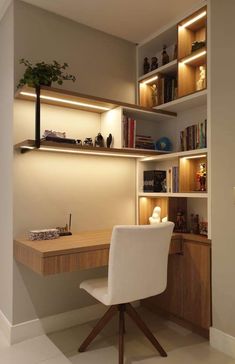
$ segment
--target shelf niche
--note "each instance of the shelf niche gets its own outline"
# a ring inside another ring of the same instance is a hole
[[[184,158],[179,158],[179,191],[183,193],[191,192],[200,193],[206,193],[207,191],[207,185],[205,185],[205,191],[201,191],[200,188],[200,183],[197,178],[197,173],[199,172],[200,168],[200,164],[205,164],[206,172],[207,170],[207,160],[206,155],[201,155],[203,156],[198,155],[200,156],[196,156],[193,158],[188,157],[190,158],[182,157]]]
[[[206,81],[206,54],[207,24],[206,7],[199,10],[178,24],[178,93],[178,97],[182,97],[207,88]],[[198,49],[192,52],[192,43],[196,41],[205,41],[204,47]],[[200,69],[201,65],[205,71],[205,79],[202,85],[198,82],[200,78]]]

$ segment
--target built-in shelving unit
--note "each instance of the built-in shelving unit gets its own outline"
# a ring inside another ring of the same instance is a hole
[[[161,218],[166,216],[176,223],[178,213],[183,213],[190,231],[190,215],[199,214],[200,222],[210,220],[208,200],[210,195],[207,184],[203,189],[199,179],[199,171],[202,166],[206,169],[206,182],[208,178],[208,167],[207,128],[207,103],[206,74],[207,52],[206,36],[207,8],[203,7],[173,26],[138,46],[137,56],[138,64],[138,73],[137,82],[139,94],[139,104],[157,110],[176,112],[177,116],[175,120],[171,119],[159,124],[159,136],[171,138],[173,152],[157,156],[149,156],[138,160],[137,191],[138,219],[139,223],[147,224],[155,206],[161,207]],[[144,171],[154,175],[154,171],[161,173],[165,171],[167,188],[164,192],[157,192],[145,191],[144,184]],[[161,56],[161,51],[164,43],[167,47],[170,62],[144,75],[142,73],[144,57]],[[177,59],[173,57],[173,49],[176,43],[178,44]],[[176,170],[177,175],[173,179],[178,181],[173,190],[172,175]],[[193,143],[200,149],[182,151],[179,149],[189,149]]]

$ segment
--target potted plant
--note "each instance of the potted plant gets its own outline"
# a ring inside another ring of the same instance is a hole
[[[33,87],[47,86],[51,86],[52,82],[59,83],[57,84],[62,85],[64,80],[70,80],[74,82],[77,79],[72,75],[65,72],[66,68],[69,67],[67,63],[60,64],[55,60],[51,63],[39,62],[34,64],[29,61],[25,59],[21,59],[19,64],[23,64],[26,68],[25,72],[23,76],[19,81],[18,88],[24,85],[27,85]]]

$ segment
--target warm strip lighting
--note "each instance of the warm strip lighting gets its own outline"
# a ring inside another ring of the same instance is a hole
[[[206,16],[207,12],[205,11],[203,11],[203,12],[199,14],[182,25],[180,26],[183,28],[185,28],[199,20],[205,16]]]
[[[84,107],[101,110],[108,111],[110,110],[110,108],[96,105],[79,102],[54,97],[42,95],[40,95],[40,98],[46,100],[62,103],[71,105]],[[36,98],[36,94],[32,93],[21,91],[20,94],[24,96],[27,96]]]
[[[206,54],[206,51],[205,50],[193,56],[186,59],[181,62],[183,64],[189,63],[191,61],[201,57]]]
[[[79,150],[59,149],[51,147],[46,147],[42,146],[39,148],[34,147],[30,146],[23,146],[22,144],[21,149],[26,149],[38,151],[38,150],[43,151],[65,153],[76,154],[95,155],[100,156],[98,155],[109,156],[118,157],[137,158],[141,158],[145,157],[145,155],[133,154],[118,153],[106,152],[99,152],[91,151]]]
[[[206,154],[201,154],[203,155],[198,155],[186,157],[182,158],[186,160],[187,159],[196,159],[206,157]]]
[[[148,84],[157,79],[158,79],[158,76],[155,76],[146,80],[142,81],[143,84]]]

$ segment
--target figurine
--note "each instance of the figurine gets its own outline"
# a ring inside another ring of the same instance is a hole
[[[161,207],[157,206],[153,209],[153,211],[152,215],[153,216],[149,217],[149,221],[151,225],[154,224],[160,223],[161,221],[160,217],[161,213]]]
[[[76,145],[82,146],[82,140],[78,139],[77,139],[76,143],[78,144]]]
[[[110,148],[111,145],[113,140],[112,135],[111,133],[110,133],[106,140],[106,144],[107,148]]]
[[[150,70],[150,64],[147,56],[146,58],[145,56],[144,61],[143,67],[144,73],[144,74],[148,73]]]
[[[86,137],[88,138],[84,138],[86,139],[83,141],[83,146],[93,146],[93,143],[92,138]]]
[[[198,180],[200,185],[199,190],[200,191],[206,191],[206,178],[207,174],[206,169],[206,163],[200,163],[199,166],[199,171],[196,173],[197,179]]]
[[[168,221],[168,216],[167,216],[163,218],[162,217],[162,221],[163,223]]]
[[[200,66],[199,69],[200,73],[198,81],[196,83],[196,88],[197,90],[201,90],[205,88],[206,86],[206,73],[205,66]]]
[[[186,223],[185,215],[183,211],[179,211],[178,210],[177,215],[175,226],[175,231],[178,232],[187,232],[187,228]]]
[[[158,104],[158,93],[157,86],[158,85],[154,84],[151,86],[152,90],[152,107],[157,106]]]
[[[162,65],[164,65],[168,63],[169,63],[169,55],[168,55],[166,50],[167,46],[165,45],[163,46],[162,57]]]
[[[158,58],[156,57],[152,57],[151,60],[151,71],[152,71],[158,68]]]
[[[101,133],[97,133],[99,134],[95,137],[95,147],[104,147],[104,139]]]

